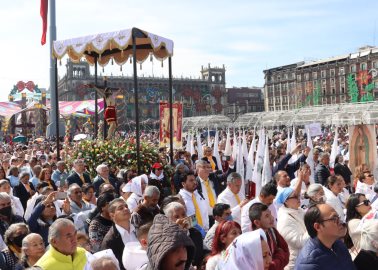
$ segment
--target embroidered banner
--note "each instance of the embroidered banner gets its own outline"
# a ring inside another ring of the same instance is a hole
[[[170,125],[169,116],[169,103],[165,102],[160,102],[159,108],[160,118],[160,132],[159,136],[160,140],[160,147],[164,146],[169,147],[170,145],[170,128],[169,123]],[[172,106],[173,128],[173,145],[176,149],[182,147],[182,120],[183,116],[182,103],[173,103]]]

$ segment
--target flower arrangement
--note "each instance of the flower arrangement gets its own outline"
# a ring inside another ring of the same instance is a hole
[[[112,141],[95,140],[91,141],[87,140],[81,141],[75,148],[71,156],[71,161],[79,158],[84,159],[88,167],[88,170],[93,178],[96,174],[96,168],[99,164],[106,163],[110,165],[114,170],[127,168],[137,171],[137,162],[136,145],[132,139],[130,140],[110,140]],[[141,141],[140,146],[140,155],[141,169],[142,173],[148,173],[153,163],[160,162],[157,147],[150,143]]]

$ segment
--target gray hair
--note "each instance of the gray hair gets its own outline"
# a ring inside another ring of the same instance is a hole
[[[22,248],[24,249],[28,248],[30,239],[35,236],[37,236],[41,238],[43,240],[42,236],[39,234],[35,233],[31,233],[27,235],[22,241]]]
[[[26,236],[25,237],[22,241],[22,247],[21,260],[25,260],[27,257],[26,253],[25,252],[29,247],[29,242],[33,237],[38,236],[42,241],[43,243],[43,239],[40,234],[35,233],[31,233]]]
[[[323,189],[323,186],[321,184],[313,183],[315,184],[311,184],[308,188],[306,192],[306,193],[308,197],[312,197],[316,195],[319,191]]]
[[[73,161],[73,164],[74,166],[80,164],[84,164],[85,163],[84,160],[80,159],[77,159]]]
[[[10,185],[10,182],[8,180],[4,179],[2,180],[0,180],[0,187],[1,187],[7,184]]]
[[[63,227],[67,226],[71,226],[75,227],[73,223],[73,222],[68,219],[64,218],[61,218],[56,220],[50,225],[48,233],[48,241],[51,245],[52,244],[52,240],[56,239],[60,237],[60,231]]]
[[[0,192],[0,201],[3,200],[11,200],[11,199],[10,195],[5,192]]]
[[[237,181],[235,180],[241,180],[242,178],[240,174],[235,172],[232,172],[232,173],[228,175],[227,180],[227,184],[234,183]]]
[[[158,188],[155,186],[149,185],[151,186],[147,186],[144,191],[144,196],[149,197],[151,198],[154,194],[158,194],[156,195],[160,196],[160,192]]]
[[[207,161],[205,160],[197,160],[196,163],[197,168],[199,166],[205,166],[211,164]]]
[[[174,211],[178,210],[179,209],[184,209],[182,210],[186,211],[185,207],[180,203],[176,202],[171,202],[163,208],[163,211],[166,216],[170,219],[174,213]]]
[[[329,153],[327,152],[321,152],[319,155],[319,159],[322,160],[323,158],[330,157]]]
[[[28,235],[29,233],[29,227],[24,223],[13,223],[15,224],[11,224],[7,230],[5,231],[4,236],[4,241],[6,245],[10,245],[11,243],[11,239],[15,238],[14,237],[14,235],[19,228],[25,228],[27,232]]]
[[[119,264],[118,259],[117,261],[115,257],[105,255],[105,256],[98,258],[94,259],[91,263],[91,266],[92,270],[101,270],[107,268],[105,269],[119,270]]]
[[[97,173],[101,173],[103,169],[109,167],[105,164],[101,164],[96,167],[96,171]]]
[[[74,183],[70,185],[67,191],[67,195],[71,196],[69,195],[71,195],[73,190],[79,188],[81,191],[81,187],[76,183]]]
[[[38,178],[41,171],[42,171],[42,167],[43,166],[38,165],[34,166],[32,170],[33,172],[36,176]],[[39,172],[39,173],[36,172],[40,171]]]
[[[29,176],[30,178],[30,176],[29,172],[25,171],[23,171],[19,174],[19,178],[20,180],[26,176]]]
[[[63,165],[65,165],[65,162],[63,161],[59,161],[55,164],[58,166]]]

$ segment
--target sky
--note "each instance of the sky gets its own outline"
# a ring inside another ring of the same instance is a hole
[[[158,1],[140,0],[56,0],[57,32],[57,39],[60,40],[136,27],[174,40],[173,73],[175,77],[186,77],[199,78],[202,65],[221,66],[226,65],[226,87],[263,86],[265,69],[302,61],[310,61],[350,53],[365,45],[377,45],[378,40],[377,19],[378,1],[353,0],[244,0],[210,0],[206,1],[192,0],[164,0]],[[49,36],[45,46],[41,46],[42,21],[40,17],[40,0],[13,0],[3,2],[0,11],[0,48],[2,53],[0,71],[0,101],[6,101],[11,90],[18,81],[34,81],[41,88],[49,88]],[[146,76],[166,76],[167,64],[162,68],[160,63],[146,61],[139,74]],[[103,75],[122,75],[118,66],[106,66]],[[123,65],[123,75],[132,75],[132,65]],[[64,59],[58,71],[59,77],[64,76]]]

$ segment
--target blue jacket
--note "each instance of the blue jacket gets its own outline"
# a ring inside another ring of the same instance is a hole
[[[286,154],[273,168],[272,174],[273,176],[280,170],[286,171],[289,176],[291,180],[295,178],[295,173],[300,167],[300,163],[306,161],[307,157],[304,155],[303,154],[299,155],[296,161],[292,163],[288,163],[292,156],[290,153],[288,154]]]
[[[331,250],[326,247],[321,243],[317,237],[308,240],[300,252],[297,258],[294,270],[356,270],[356,269],[346,246],[339,240],[334,243]]]
[[[45,207],[42,203],[38,203],[35,207],[30,217],[27,222],[29,226],[31,232],[35,233],[40,234],[44,241],[46,247],[49,245],[48,240],[48,233],[50,225],[41,219],[42,213],[44,211]]]

